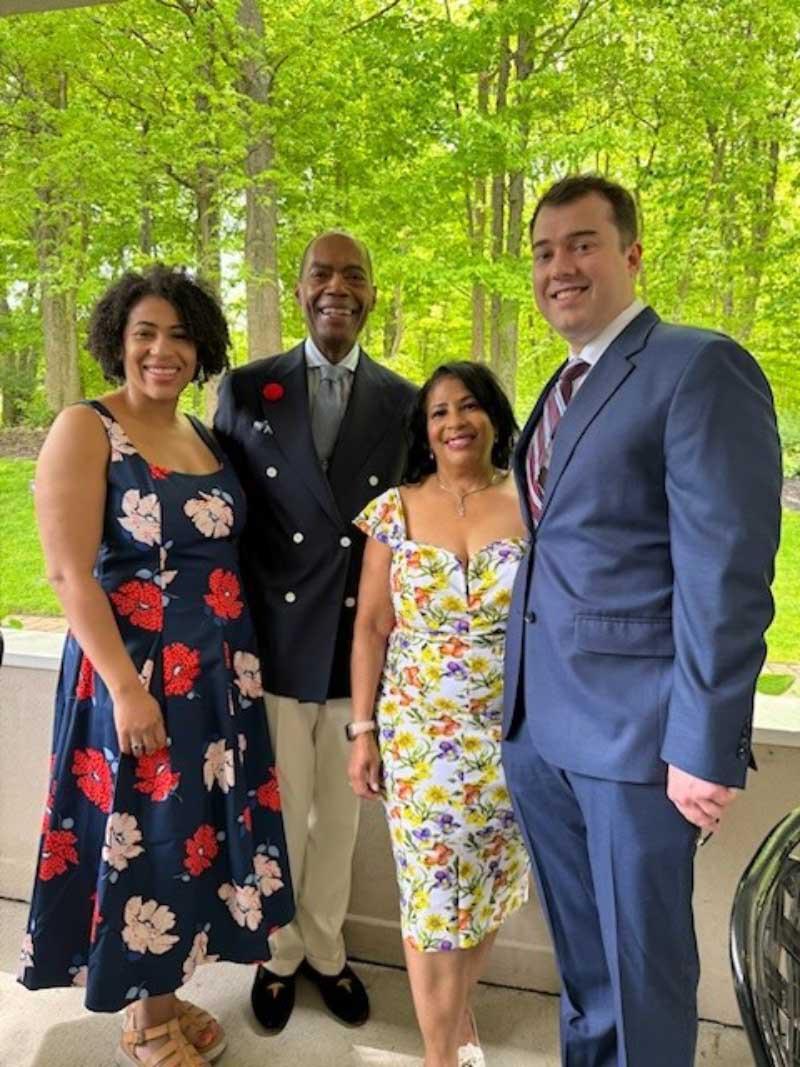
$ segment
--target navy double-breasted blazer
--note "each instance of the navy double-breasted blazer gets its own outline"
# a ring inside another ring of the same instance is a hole
[[[531,530],[531,547],[517,575],[507,634],[504,735],[522,728],[546,760],[567,770],[616,781],[649,782],[662,780],[669,762],[702,778],[732,786],[743,785],[749,761],[754,687],[765,654],[764,633],[774,613],[770,589],[780,525],[781,459],[770,387],[756,362],[743,348],[721,334],[663,323],[652,309],[644,308],[602,355],[568,407],[556,433],[540,523]],[[513,462],[521,497],[526,501],[525,458],[542,403],[541,398],[522,433]]]
[[[327,473],[322,470],[312,440],[304,351],[303,343],[283,354],[262,359],[230,371],[221,384],[214,427],[243,484],[248,500],[248,518],[241,545],[243,575],[261,649],[263,682],[268,691],[300,700],[318,702],[349,695],[349,661],[361,563],[365,539],[351,521],[371,499],[400,480],[405,456],[404,416],[416,390],[409,382],[360,353],[348,405]]]

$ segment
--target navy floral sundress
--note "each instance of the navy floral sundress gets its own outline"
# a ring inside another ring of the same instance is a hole
[[[21,957],[20,980],[29,989],[74,985],[85,986],[87,1008],[115,1012],[136,998],[172,992],[190,977],[199,963],[221,960],[248,963],[269,959],[268,934],[291,920],[294,909],[273,756],[268,735],[256,642],[239,577],[237,543],[245,518],[245,499],[235,474],[206,428],[193,419],[194,428],[221,462],[219,471],[206,475],[187,475],[150,465],[139,455],[109,411],[96,401],[90,403],[104,424],[111,445],[103,537],[95,572],[109,598],[120,632],[143,683],[162,706],[170,744],[159,752],[139,757],[120,755],[109,692],[72,635],[67,635],[57,693],[51,774],[30,917]]]

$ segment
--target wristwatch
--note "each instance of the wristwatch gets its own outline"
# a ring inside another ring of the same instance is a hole
[[[348,741],[353,741],[359,735],[378,730],[376,720],[372,719],[371,720],[352,722],[348,722],[345,726],[345,732]]]

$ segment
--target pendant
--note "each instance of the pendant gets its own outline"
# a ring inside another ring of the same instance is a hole
[[[457,504],[457,516],[464,518],[466,513],[465,510],[464,498],[461,498]]]

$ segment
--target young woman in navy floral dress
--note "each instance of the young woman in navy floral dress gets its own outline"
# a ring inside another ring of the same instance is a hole
[[[245,519],[245,501],[233,470],[204,425],[177,412],[179,394],[191,381],[219,372],[227,362],[228,330],[215,299],[184,273],[156,266],[142,275],[128,274],[105,295],[94,312],[89,344],[107,376],[124,384],[100,401],[68,407],[55,421],[42,451],[36,475],[36,505],[48,573],[70,623],[57,695],[51,775],[33,899],[19,978],[28,988],[85,985],[88,1009],[112,1012],[131,1005],[117,1056],[119,1064],[152,1063],[196,1067],[223,1050],[225,1037],[213,1017],[173,995],[201,962],[220,960],[248,963],[268,959],[268,933],[291,920],[293,906],[277,786],[263,705],[257,648],[238,574],[237,540]]]

